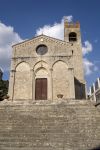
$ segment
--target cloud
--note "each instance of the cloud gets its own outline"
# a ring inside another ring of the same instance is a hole
[[[36,30],[36,36],[39,35],[43,34],[48,36],[63,40],[64,40],[64,19],[65,19],[69,22],[71,22],[73,18],[73,16],[71,15],[69,16],[64,16],[61,21],[60,23],[55,23],[52,25],[44,25],[43,27]]]
[[[15,32],[13,27],[5,25],[4,23],[0,22],[0,67],[3,68],[4,72],[5,71],[9,70],[11,57],[11,53],[12,49],[11,47],[12,45],[22,41],[21,37],[18,35],[19,34]]]
[[[91,75],[93,72],[98,70],[98,68],[90,61],[86,58],[85,57],[83,63],[84,61],[84,65],[85,75]]]
[[[71,15],[67,16],[65,16],[62,18],[68,21],[68,22],[72,22],[73,18],[73,16]]]
[[[91,75],[92,73],[98,70],[98,67],[92,62],[88,59],[87,59],[85,55],[91,52],[92,52],[93,48],[92,43],[88,42],[90,41],[85,41],[83,47],[82,48],[82,52],[84,57],[83,61],[85,74],[87,76]]]
[[[63,18],[60,23],[55,23],[52,25],[45,25],[44,27],[40,28],[36,31],[36,36],[39,35],[43,34],[48,36],[63,40],[64,38],[64,32],[63,34],[64,30],[64,25]]]
[[[83,55],[85,55],[92,51],[93,49],[92,45],[89,41],[85,41],[83,47],[82,46],[82,51]]]

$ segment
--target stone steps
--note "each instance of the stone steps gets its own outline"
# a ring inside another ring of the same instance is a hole
[[[55,150],[88,150],[100,145],[100,112],[90,101],[82,100],[84,101],[67,100],[69,101],[50,102],[46,102],[46,103],[42,101],[34,103],[33,102],[29,103],[22,103],[12,102],[0,103],[0,150],[17,150],[21,149],[22,150]]]

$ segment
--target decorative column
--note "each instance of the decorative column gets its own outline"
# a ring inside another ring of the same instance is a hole
[[[49,90],[50,94],[50,100],[54,101],[53,100],[53,79],[52,75],[53,69],[51,67],[50,72],[50,92]]]
[[[8,95],[10,96],[10,100],[12,100],[13,102],[14,97],[14,93],[15,79],[15,74],[16,70],[11,70],[10,75],[9,89]]]
[[[95,92],[96,92],[95,88],[95,84],[93,82],[93,90],[94,92],[93,93],[94,101],[96,101],[96,97]]]
[[[99,89],[100,87],[100,78],[97,78],[98,84]]]
[[[32,69],[32,101],[35,101],[35,76],[34,69]]]
[[[69,74],[69,83],[70,95],[70,99],[75,99],[75,88],[74,81],[73,68],[68,68]]]

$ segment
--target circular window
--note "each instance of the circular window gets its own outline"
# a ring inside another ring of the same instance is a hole
[[[45,45],[39,45],[36,49],[37,54],[42,55],[46,54],[48,50],[47,46]]]

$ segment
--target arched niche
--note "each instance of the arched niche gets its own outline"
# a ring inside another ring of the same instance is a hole
[[[67,98],[69,97],[69,82],[68,78],[69,78],[68,68],[66,63],[62,61],[58,61],[54,63],[53,68],[53,99],[58,99],[61,94],[65,100]]]
[[[14,99],[18,100],[21,99],[25,100],[26,99],[32,99],[32,78],[30,70],[30,68],[29,64],[25,62],[23,62],[19,63],[16,67],[15,77],[14,92]]]
[[[48,77],[48,70],[43,67],[41,67],[36,70],[35,71],[35,78],[39,78],[40,76],[40,78],[44,77]]]
[[[34,65],[34,69],[35,73],[37,69],[38,70],[40,68],[46,68],[44,69],[49,70],[49,65],[44,61],[40,61],[38,62]]]
[[[24,72],[29,71],[30,71],[30,67],[28,63],[24,62],[19,63],[16,67],[16,71]]]

